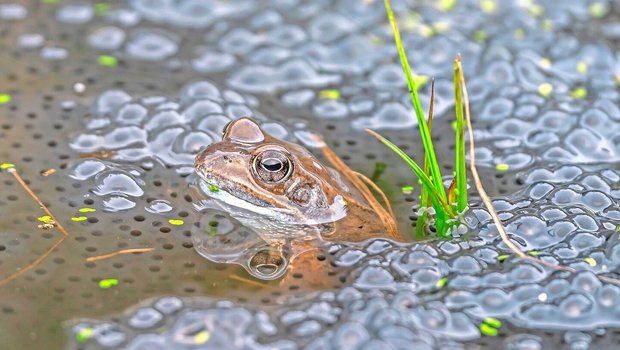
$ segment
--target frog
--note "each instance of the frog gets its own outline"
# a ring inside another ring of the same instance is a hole
[[[244,225],[256,232],[269,248],[262,251],[278,252],[287,249],[297,250],[292,255],[311,249],[312,244],[302,243],[308,241],[358,242],[380,237],[402,240],[397,232],[392,213],[388,214],[371,195],[368,187],[378,190],[368,179],[352,171],[323,143],[321,149],[325,155],[340,171],[325,165],[311,152],[301,145],[274,137],[261,128],[254,119],[243,117],[228,123],[223,131],[221,141],[207,145],[196,157],[194,166],[202,193],[216,202],[220,209],[228,213]],[[271,260],[281,262],[282,258],[275,254],[259,254],[251,259],[269,265]],[[296,248],[290,248],[291,241]]]

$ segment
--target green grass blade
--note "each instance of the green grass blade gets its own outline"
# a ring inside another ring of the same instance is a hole
[[[423,238],[426,234],[425,228],[427,225],[428,215],[429,215],[427,211],[424,211],[418,218],[416,225],[416,238]],[[430,133],[432,132],[432,128],[434,105],[435,85],[434,78],[431,83],[431,96],[427,124]],[[429,204],[429,195],[428,191],[424,185],[421,189],[420,202],[420,208],[428,208]],[[428,157],[425,156],[423,168],[425,174],[430,177],[429,161]]]
[[[455,98],[456,120],[456,136],[455,155],[456,189],[455,193],[457,202],[456,207],[458,213],[462,213],[467,207],[467,179],[465,154],[464,126],[462,92],[462,85],[463,83],[461,79],[462,68],[459,55],[458,54],[454,61],[454,82]]]
[[[416,85],[414,80],[402,42],[398,28],[391,5],[390,0],[384,0],[387,14],[390,22],[403,70],[405,74],[412,102],[415,112],[425,152],[430,162],[430,167],[433,186],[438,195],[445,203],[447,199],[439,166],[434,149],[429,129],[428,129],[417,91]]]
[[[376,138],[393,151],[402,159],[406,162],[411,169],[418,177],[422,183],[422,186],[427,187],[431,196],[431,200],[436,211],[439,220],[440,215],[444,218],[448,217],[453,218],[453,216],[447,203],[436,190],[432,183],[431,179],[424,173],[424,171],[416,162],[397,146],[379,134],[369,129],[366,129],[367,132]]]

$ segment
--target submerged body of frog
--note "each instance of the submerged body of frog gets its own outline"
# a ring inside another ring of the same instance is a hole
[[[394,226],[387,225],[378,208],[369,204],[366,197],[360,194],[359,184],[346,184],[338,172],[321,164],[311,153],[302,146],[277,139],[264,132],[255,121],[247,118],[242,118],[232,122],[225,128],[222,141],[210,145],[198,155],[195,161],[195,169],[200,178],[199,185],[203,192],[228,214],[256,232],[273,251],[280,251],[295,244],[299,247],[302,241],[320,240],[358,242],[375,237],[398,238]],[[269,264],[270,259],[275,259],[270,255],[257,255],[252,258],[257,263]]]

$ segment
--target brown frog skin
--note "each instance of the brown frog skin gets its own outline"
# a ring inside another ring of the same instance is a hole
[[[277,139],[267,134],[253,119],[241,118],[228,124],[224,131],[222,141],[209,145],[195,159],[195,170],[204,182],[203,192],[221,202],[225,210],[258,233],[265,241],[272,243],[294,239],[320,238],[331,241],[343,241],[356,242],[375,237],[386,237],[386,228],[375,212],[354,188],[345,184],[336,171],[323,165],[307,150],[302,146]]]

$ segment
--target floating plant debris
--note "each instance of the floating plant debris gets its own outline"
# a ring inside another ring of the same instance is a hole
[[[99,281],[99,288],[104,289],[108,289],[115,286],[119,284],[119,281],[116,279],[111,278],[107,279],[103,279]]]
[[[403,38],[423,112],[429,111],[433,79],[435,86],[433,135],[445,187],[452,181],[455,108],[452,60],[460,51],[469,91],[479,173],[508,235],[526,255],[523,259],[507,248],[490,217],[470,188],[470,208],[462,218],[468,230],[455,230],[452,240],[424,240],[401,244],[380,239],[358,245],[339,243],[312,254],[283,282],[258,283],[236,266],[211,263],[195,252],[210,244],[221,257],[241,255],[254,234],[216,209],[198,214],[194,206],[203,199],[189,189],[194,154],[221,137],[222,128],[231,120],[247,114],[279,138],[305,145],[304,132],[316,132],[355,170],[371,177],[387,193],[402,227],[413,231],[418,219],[418,196],[424,187],[412,182],[406,165],[361,130],[374,128],[425,167],[414,111],[381,1],[185,1],[75,2],[44,0],[30,2],[10,1],[0,5],[3,41],[0,104],[0,183],[0,208],[3,212],[0,254],[3,268],[0,332],[6,348],[172,348],[198,346],[264,348],[463,348],[615,348],[620,321],[614,307],[620,290],[605,278],[616,278],[619,266],[620,174],[618,68],[619,35],[615,3],[605,0],[577,2],[469,0],[395,3],[397,19],[403,24]],[[53,216],[46,214],[12,174],[14,168]],[[70,233],[56,226],[37,231],[41,216],[70,226]],[[552,270],[533,258],[558,263],[579,271],[575,274]],[[111,276],[126,288],[99,289],[98,280]],[[145,247],[153,251],[88,261],[92,258]],[[390,165],[380,176],[371,176],[376,162]],[[339,91],[337,100],[320,96],[323,90]],[[489,317],[501,320],[501,328],[482,321]],[[414,185],[410,195],[402,195],[402,186]],[[40,175],[46,169],[57,169],[53,177]],[[79,213],[80,208],[96,208],[95,214]],[[75,223],[70,219],[84,214],[88,219]],[[483,328],[498,336],[482,336]],[[24,336],[22,324],[32,324]]]

